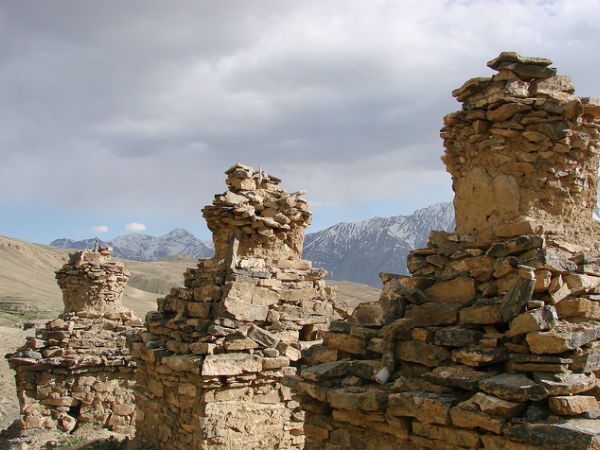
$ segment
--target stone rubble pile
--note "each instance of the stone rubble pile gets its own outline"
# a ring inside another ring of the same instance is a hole
[[[312,268],[311,262],[301,259],[303,232],[310,222],[307,202],[300,197],[304,192],[289,193],[277,186],[281,180],[237,163],[226,172],[229,189],[202,210],[212,232],[216,250],[214,258],[201,260],[196,268],[186,270],[184,287],[172,288],[170,295],[157,300],[158,310],[146,315],[146,331],[131,340],[130,345],[137,362],[136,402],[138,418],[135,446],[143,448],[198,449],[265,448],[304,448],[303,426],[304,414],[289,388],[282,384],[283,376],[295,374],[301,350],[320,342],[331,318],[340,319],[333,307],[334,290],[320,279],[327,274],[324,270]]]
[[[592,212],[596,202],[598,179],[598,121],[600,110],[597,98],[579,98],[574,95],[574,87],[569,76],[556,75],[556,70],[548,67],[552,61],[542,58],[526,58],[512,52],[504,52],[487,64],[499,73],[490,78],[473,78],[452,93],[463,105],[463,110],[446,115],[441,133],[446,151],[442,158],[452,176],[458,233],[475,235],[480,239],[487,240],[531,233],[550,232],[586,246],[597,246],[598,233],[593,224]]]
[[[600,116],[596,100],[575,98],[568,77],[556,76],[548,60],[504,53],[487,64],[499,73],[490,79],[472,79],[454,93],[463,104],[463,111],[447,115],[442,133],[447,152],[443,158],[454,181],[457,232],[433,232],[426,248],[412,251],[406,262],[412,276],[381,274],[384,286],[379,304],[361,304],[348,320],[332,322],[323,342],[304,351],[301,374],[287,377],[306,413],[304,429],[308,448],[331,449],[363,448],[458,449],[600,449],[600,394],[597,377],[600,373],[600,260],[592,214],[596,201]]]
[[[6,355],[15,375],[21,413],[20,424],[23,430],[38,428],[58,429],[68,432],[87,428],[95,429],[106,428],[115,432],[133,435],[135,429],[133,395],[135,365],[126,346],[126,334],[136,333],[143,322],[122,305],[122,297],[129,275],[122,263],[110,261],[111,247],[100,247],[99,251],[84,250],[71,254],[68,262],[56,272],[57,281],[63,292],[65,312],[55,319],[48,322],[15,353]]]

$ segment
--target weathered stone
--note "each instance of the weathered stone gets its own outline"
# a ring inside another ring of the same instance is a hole
[[[451,424],[450,413],[450,409],[457,400],[452,396],[446,395],[439,395],[423,392],[402,392],[389,395],[387,414],[394,416],[413,417],[423,423],[431,423],[445,425]]]
[[[520,278],[505,295],[502,301],[503,304],[502,309],[502,318],[504,322],[508,322],[522,312],[523,312],[533,293],[533,288],[535,284],[535,280]]]
[[[461,326],[468,325],[477,325],[496,324],[502,322],[502,309],[503,307],[501,303],[492,303],[494,304],[480,305],[476,305],[461,309],[459,314],[460,316],[460,322]]]
[[[450,354],[444,347],[429,344],[419,341],[412,340],[410,341],[399,341],[396,345],[396,358],[406,361],[415,362],[430,367],[438,366],[449,360]]]
[[[470,278],[460,276],[448,281],[440,281],[425,290],[426,294],[435,301],[439,303],[452,303],[469,304],[476,294],[474,280]]]
[[[515,52],[501,52],[499,56],[487,62],[487,66],[495,70],[499,70],[499,66],[503,63],[507,62],[512,63],[518,63],[530,65],[538,65],[542,67],[545,67],[553,63],[551,60],[546,58],[530,57],[524,57]]]
[[[362,339],[344,334],[340,333],[334,333],[330,332],[325,335],[324,340],[325,344],[330,347],[343,351],[354,354],[365,354],[366,341]]]
[[[476,405],[478,410],[479,410],[486,414],[502,417],[506,419],[510,419],[519,415],[523,410],[525,406],[521,403],[513,402],[509,401],[479,392],[468,400],[468,404]]]
[[[533,353],[538,354],[556,354],[579,348],[588,343],[597,339],[600,332],[600,326],[596,325],[574,325],[562,325],[551,331],[545,332],[535,332],[527,334],[526,339]]]
[[[384,391],[372,390],[364,392],[350,392],[343,388],[328,391],[327,395],[327,399],[331,406],[338,409],[355,409],[367,411],[375,411],[384,409],[386,407],[388,400],[388,396]]]
[[[535,310],[525,312],[518,315],[510,322],[509,330],[505,334],[510,337],[525,334],[530,332],[546,330],[554,328],[558,322],[557,312],[553,306],[549,305]]]
[[[381,304],[377,302],[378,303],[363,303],[357,306],[353,312],[352,317],[359,323],[365,326],[380,326],[384,324],[383,317],[384,313]]]
[[[597,421],[593,421],[584,419],[571,419],[563,422],[555,423],[537,423],[531,424],[525,423],[510,424],[504,429],[504,434],[511,439],[545,448],[550,448],[558,450],[567,450],[590,449],[597,448],[600,443],[600,428]]]
[[[280,340],[277,336],[270,332],[253,324],[248,331],[248,337],[257,343],[265,347],[275,348],[279,344]]]
[[[466,409],[460,406],[452,408],[450,412],[453,425],[463,428],[480,428],[493,433],[500,434],[503,426],[505,422],[505,418],[491,416],[476,410]]]
[[[436,368],[429,372],[424,374],[423,378],[429,381],[440,385],[454,387],[467,390],[474,391],[478,390],[478,385],[480,381],[491,376],[495,375],[495,373],[491,373],[479,371],[467,366],[441,366]]]
[[[59,318],[50,321],[13,354],[6,355],[10,365],[17,372],[16,381],[17,392],[20,399],[20,423],[23,430],[40,427],[70,432],[85,426],[91,429],[105,429],[132,435],[135,416],[133,407],[123,409],[122,405],[132,402],[134,366],[132,353],[140,352],[148,360],[154,361],[154,355],[141,343],[129,350],[126,345],[126,337],[138,334],[141,321],[122,305],[122,295],[129,276],[122,263],[111,261],[111,247],[100,247],[93,250],[83,250],[71,254],[67,263],[56,272],[57,281],[63,292],[65,311]],[[111,407],[116,418],[109,421]]]
[[[550,396],[560,396],[576,394],[588,391],[596,387],[598,382],[595,376],[589,376],[585,374],[569,373],[556,373],[554,374],[534,374],[534,378],[536,382],[546,388]]]
[[[442,442],[446,445],[457,446],[454,448],[477,448],[480,444],[479,436],[477,433],[465,430],[431,424],[424,424],[413,420],[412,429],[413,433],[431,439]]]
[[[229,376],[240,375],[244,373],[260,372],[262,368],[262,359],[258,356],[245,353],[226,353],[222,354],[207,355],[202,364],[202,370],[201,374],[204,376]]]
[[[582,351],[575,354],[571,357],[572,361],[569,367],[572,370],[578,372],[590,372],[600,370],[600,342],[591,342],[584,347]]]
[[[452,351],[451,357],[452,361],[474,367],[479,367],[506,361],[508,357],[508,351],[502,348],[492,349],[483,349],[475,347],[464,347]]]
[[[539,385],[524,375],[518,374],[501,374],[486,379],[480,382],[479,386],[481,390],[505,400],[518,402],[537,401],[544,399],[549,393],[543,386]]]
[[[573,361],[568,358],[563,358],[555,356],[543,355],[535,355],[528,353],[511,353],[509,356],[509,360],[506,365],[507,370],[510,372],[546,372],[553,373],[568,372],[569,364]],[[527,346],[525,351],[528,351]]]
[[[583,298],[569,298],[562,301],[556,305],[556,310],[560,318],[565,318],[572,322],[576,322],[588,320],[600,320],[600,302]]]
[[[483,335],[480,331],[455,327],[445,328],[436,330],[434,334],[433,343],[437,345],[459,347],[464,346],[477,345]]]
[[[320,381],[331,378],[337,378],[345,376],[349,372],[352,365],[349,361],[330,361],[303,369],[301,373],[302,377],[314,381]]]
[[[406,319],[410,319],[410,325],[415,326],[450,325],[456,323],[461,305],[451,303],[445,304],[427,303],[422,305],[411,305],[407,308],[405,316]]]

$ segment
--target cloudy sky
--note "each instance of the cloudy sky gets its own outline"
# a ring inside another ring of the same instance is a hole
[[[122,1],[0,0],[0,234],[45,243],[64,236],[76,239],[98,236],[107,239],[133,231],[159,235],[181,226],[203,239],[211,238],[199,210],[225,188],[223,171],[236,162],[259,167],[283,179],[283,187],[289,190],[307,189],[313,215],[312,232],[339,222],[402,214],[452,197],[450,180],[439,158],[443,151],[439,133],[444,115],[460,108],[449,92],[471,77],[492,75],[485,63],[503,50],[551,58],[561,74],[571,74],[580,96],[599,96],[600,4],[597,0],[558,1],[326,0]]]

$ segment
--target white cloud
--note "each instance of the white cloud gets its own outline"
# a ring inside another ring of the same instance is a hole
[[[110,1],[73,2],[55,0],[52,11],[29,6],[31,2],[0,2],[0,118],[0,208],[16,203],[34,215],[43,208],[54,208],[87,224],[86,214],[123,224],[130,217],[142,217],[152,230],[167,217],[173,229],[185,222],[203,224],[200,207],[211,202],[213,194],[225,190],[223,171],[236,162],[262,167],[283,179],[285,189],[307,189],[315,206],[358,208],[369,202],[386,201],[389,215],[451,198],[451,183],[439,158],[444,153],[438,131],[444,115],[461,108],[449,93],[471,77],[491,75],[485,64],[503,50],[552,58],[560,73],[572,76],[579,95],[598,96],[597,86],[600,8],[600,1],[444,0],[371,1],[307,0],[300,2],[281,0],[210,2],[180,0],[177,7],[155,0],[130,0],[117,10]],[[56,172],[69,170],[69,178],[56,179]]]
[[[134,222],[132,222],[125,225],[125,230],[129,232],[136,232],[145,231],[147,227],[143,224]]]
[[[91,227],[90,232],[93,233],[104,233],[108,232],[109,228],[107,226],[103,225],[104,226],[95,226]]]

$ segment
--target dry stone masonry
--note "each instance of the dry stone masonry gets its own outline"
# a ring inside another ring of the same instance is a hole
[[[557,75],[548,59],[523,57],[507,51],[487,64],[499,73],[490,78],[474,78],[452,93],[464,104],[461,111],[447,115],[442,133],[446,150],[443,159],[453,180],[457,226],[454,233],[433,232],[426,248],[413,251],[406,261],[412,276],[382,274],[383,288],[380,304],[358,306],[350,320],[333,322],[322,343],[303,352],[304,365],[299,376],[290,376],[287,382],[295,388],[306,412],[305,429],[307,448],[338,449],[354,448],[389,449],[600,449],[600,394],[597,377],[600,373],[600,260],[592,214],[596,201],[600,116],[597,100],[576,97],[569,77]]]
[[[71,254],[68,262],[56,272],[57,282],[63,291],[64,311],[58,318],[50,321],[13,354],[7,355],[11,368],[16,371],[16,383],[21,413],[20,424],[22,429],[44,428],[61,430],[69,432],[88,427],[92,429],[106,428],[112,431],[132,435],[134,431],[134,403],[133,390],[135,365],[126,346],[126,334],[136,332],[143,323],[122,305],[122,297],[129,275],[122,263],[111,261],[111,247],[101,247],[96,251],[84,250]]]
[[[157,300],[158,310],[146,315],[147,330],[130,344],[137,361],[136,399],[138,419],[135,446],[145,448],[193,449],[272,448],[302,449],[304,445],[303,427],[304,413],[292,396],[291,389],[282,384],[283,376],[295,374],[301,350],[320,342],[331,317],[340,318],[333,310],[334,290],[321,281],[326,271],[312,268],[311,262],[301,259],[303,232],[311,220],[307,202],[300,197],[304,192],[289,193],[277,186],[281,180],[237,163],[226,171],[228,190],[202,211],[213,234],[215,258],[201,260],[196,268],[186,270],[184,287],[173,288],[168,296]]]

